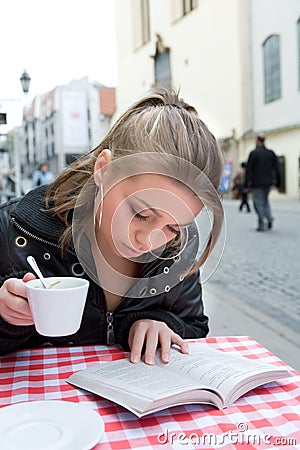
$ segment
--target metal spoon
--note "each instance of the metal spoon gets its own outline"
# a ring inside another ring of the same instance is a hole
[[[28,256],[27,259],[27,261],[38,277],[46,289],[49,289],[50,287],[43,276],[33,256]]]

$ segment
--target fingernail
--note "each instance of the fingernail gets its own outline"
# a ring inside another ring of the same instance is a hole
[[[170,359],[170,355],[171,354],[167,353],[163,355],[162,360],[167,363],[168,363]]]
[[[150,365],[154,365],[154,358],[152,357],[148,357],[146,361],[146,363]]]
[[[131,362],[133,363],[137,363],[139,360],[138,355],[132,355],[131,358]]]

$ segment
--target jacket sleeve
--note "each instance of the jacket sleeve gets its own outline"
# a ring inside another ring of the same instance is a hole
[[[7,278],[19,278],[21,279],[28,270],[24,270],[14,269],[14,266],[12,256],[12,250],[9,243],[8,238],[10,232],[9,217],[9,212],[10,206],[3,205],[0,209],[0,289]],[[35,330],[34,326],[17,326],[7,323],[0,315],[0,355],[16,350],[24,345],[34,332]]]
[[[8,323],[3,320],[0,315],[0,356],[10,352],[15,351],[22,347],[32,335],[34,331],[34,326],[16,326]]]
[[[7,322],[0,316],[0,355],[16,350],[22,346],[31,336],[33,334],[35,329],[33,325],[31,326],[19,326],[13,325]],[[0,277],[0,288],[5,280],[12,277],[17,278],[22,278],[26,272],[25,271],[18,273],[19,272],[14,272],[5,276]]]
[[[125,350],[129,350],[128,341],[129,332],[132,324],[138,320],[145,319],[150,319],[165,322],[172,330],[183,338],[201,338],[206,336],[208,332],[208,318],[204,313],[202,298],[202,290],[199,278],[199,272],[197,272],[186,278],[180,284],[176,286],[163,296],[163,300],[148,309],[136,310],[137,304],[132,312],[127,311],[126,315],[117,317],[115,328],[116,339],[122,346]]]

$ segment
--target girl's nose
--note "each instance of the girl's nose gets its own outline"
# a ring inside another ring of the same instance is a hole
[[[166,244],[167,240],[165,235],[162,230],[156,229],[155,229],[148,232],[138,231],[135,236],[136,244],[136,248],[138,251],[145,252],[158,248]]]
[[[134,242],[132,242],[132,243],[134,247],[137,251],[145,253],[151,250],[152,246],[150,239],[150,235],[149,233],[145,231],[140,230],[135,233],[134,238]]]

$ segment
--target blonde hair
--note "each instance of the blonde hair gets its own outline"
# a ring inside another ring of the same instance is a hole
[[[106,136],[97,147],[74,162],[65,170],[61,174],[48,189],[46,197],[46,206],[65,223],[66,229],[60,241],[63,250],[68,245],[72,237],[72,214],[78,197],[82,189],[93,175],[95,162],[100,152],[105,149],[110,149],[113,160],[131,154],[147,152],[162,153],[179,157],[199,168],[209,180],[216,192],[201,192],[201,199],[208,208],[212,210],[213,216],[212,228],[205,248],[198,262],[193,269],[197,269],[207,258],[216,243],[222,227],[223,217],[223,211],[216,191],[218,190],[223,168],[223,157],[216,139],[199,117],[196,110],[179,97],[178,93],[174,90],[159,89],[132,105],[119,119],[112,127]],[[95,186],[91,186],[90,198],[94,198]]]

